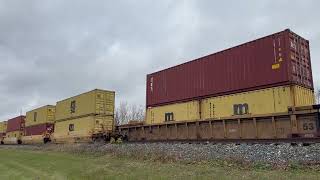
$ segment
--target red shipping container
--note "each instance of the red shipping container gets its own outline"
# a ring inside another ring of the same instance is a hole
[[[37,135],[41,135],[47,132],[48,133],[53,133],[54,129],[54,124],[52,123],[46,123],[44,124],[40,124],[26,127],[25,130],[25,136]]]
[[[313,90],[313,84],[309,45],[309,41],[304,39],[288,29],[283,31],[225,50],[182,64],[157,72],[147,75],[147,85],[146,89],[147,95],[147,107],[157,106],[167,104],[221,95],[231,94],[239,92],[283,85],[297,84]]]
[[[5,132],[21,131],[25,130],[24,129],[25,121],[25,116],[19,116],[8,120],[7,125],[7,131]]]

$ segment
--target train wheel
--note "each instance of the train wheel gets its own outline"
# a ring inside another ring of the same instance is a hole
[[[122,138],[123,141],[128,141],[129,140],[127,135],[124,135]]]
[[[46,144],[52,141],[48,138],[44,138],[43,140],[44,144]]]
[[[103,135],[97,135],[99,136],[92,137],[93,144],[94,143],[103,143],[107,141],[105,139],[107,138]]]

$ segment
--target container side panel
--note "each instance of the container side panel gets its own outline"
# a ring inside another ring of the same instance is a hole
[[[147,113],[146,123],[148,124],[152,124],[159,123],[167,121],[178,121],[195,120],[199,119],[199,111],[198,107],[199,105],[198,101],[190,101],[192,102],[174,104],[170,105],[163,106],[150,108],[147,109]]]
[[[58,122],[55,123],[55,127],[54,138],[58,138],[75,137],[84,137],[84,136],[88,137],[92,135],[94,130],[95,119],[94,116],[89,116],[87,117],[69,120]]]
[[[23,131],[23,130],[25,126],[25,116],[19,116],[8,120],[7,125],[7,132],[19,131]]]
[[[12,132],[7,132],[6,134],[6,138],[18,138],[18,139],[22,137],[24,135],[23,131],[10,131]]]
[[[7,130],[7,121],[4,121],[0,122],[0,133],[5,133]]]
[[[87,138],[91,139],[92,135],[101,133],[101,134],[109,131],[110,133],[113,129],[113,116],[87,116],[85,117],[77,118],[66,120],[61,121],[57,121],[55,124],[54,131],[54,138],[57,139],[66,139],[83,138]]]
[[[64,120],[70,118],[77,118],[82,116],[91,115],[114,115],[114,101],[115,93],[111,91],[98,90],[94,90],[89,92],[81,94],[77,96],[66,99],[62,101],[57,102],[56,109],[55,119],[58,120]]]
[[[287,30],[232,48],[210,55],[173,67],[151,74],[147,75],[147,107],[153,107],[171,103],[203,98],[205,97],[232,94],[238,92],[290,84],[296,84],[304,86],[310,89],[313,88],[311,67],[310,58],[308,54],[309,50],[307,41],[301,39],[297,40],[300,48],[296,50],[299,54],[299,61],[292,60],[291,55],[293,50],[287,45],[292,42],[288,39],[290,30]],[[296,57],[297,52],[294,52]]]
[[[56,107],[56,120],[62,120],[64,119],[76,117],[88,114],[94,114],[95,112],[95,91],[90,91],[92,92],[85,93],[68,99],[61,101],[57,102]]]
[[[7,131],[6,136],[3,140],[4,144],[18,144],[18,141],[20,141],[24,134],[23,135],[23,131],[10,131],[12,132],[8,132]]]
[[[153,124],[162,123],[169,120],[178,121],[195,121],[201,119],[216,119],[230,117],[240,115],[258,115],[275,113],[288,112],[288,107],[297,106],[305,106],[314,104],[314,98],[312,90],[299,86],[278,86],[280,87],[269,88],[233,94],[232,95],[220,96],[204,99],[200,101],[193,101],[155,107],[151,107],[147,109],[146,124]],[[199,103],[201,106],[201,115],[200,117]],[[248,126],[252,124],[247,124]],[[173,117],[173,119],[169,118]]]
[[[54,125],[53,123],[46,123],[44,124],[39,124],[31,126],[27,126],[25,129],[25,134],[26,136],[39,135],[43,135],[48,132],[50,131],[51,132],[53,131]]]
[[[31,126],[37,125],[39,124],[43,124],[48,122],[52,122],[54,121],[55,107],[56,106],[45,106],[27,112],[26,115],[26,121],[25,123],[26,127]]]

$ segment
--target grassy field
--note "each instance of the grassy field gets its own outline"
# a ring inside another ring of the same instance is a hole
[[[288,171],[282,170],[265,170],[257,168],[245,169],[230,167],[216,163],[191,164],[179,163],[167,163],[155,162],[147,160],[146,161],[121,157],[101,156],[97,156],[82,154],[78,155],[74,154],[57,152],[43,151],[17,150],[0,148],[0,179],[50,179],[140,179],[227,179],[320,179],[320,175],[319,171],[308,169],[301,170],[297,169]]]

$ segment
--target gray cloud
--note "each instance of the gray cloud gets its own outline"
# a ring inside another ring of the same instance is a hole
[[[318,9],[320,3],[316,1],[227,1],[221,2],[192,0],[188,1],[98,1],[47,1],[37,0],[25,2],[10,0],[0,0],[0,119],[5,119],[26,111],[45,104],[53,104],[58,100],[95,88],[111,89],[117,91],[117,103],[125,99],[130,103],[145,104],[145,77],[148,73],[199,57],[275,32],[289,28],[306,38],[310,40],[313,65],[313,72],[316,85],[320,83],[319,71],[320,27],[316,21],[320,16]]]

